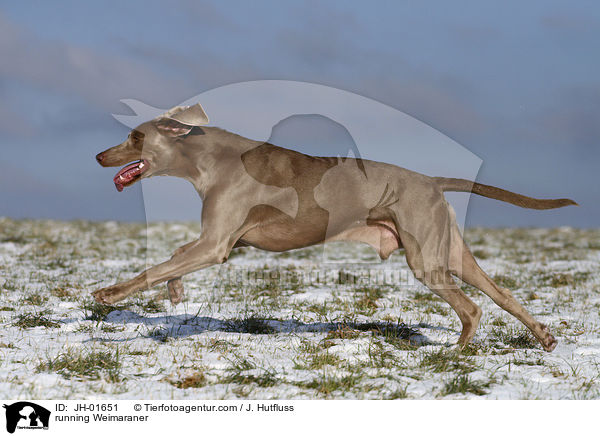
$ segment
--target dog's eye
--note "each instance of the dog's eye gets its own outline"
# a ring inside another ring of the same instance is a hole
[[[142,132],[136,131],[132,131],[130,134],[130,138],[132,141],[134,145],[138,145],[142,143],[144,138],[144,134]]]

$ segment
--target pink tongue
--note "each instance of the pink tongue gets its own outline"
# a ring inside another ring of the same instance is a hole
[[[130,181],[133,177],[128,176],[124,176],[128,171],[135,169],[137,170],[139,165],[141,161],[137,161],[121,169],[114,177],[113,181],[118,192],[122,192],[124,188],[124,184]],[[135,173],[139,175],[140,171],[137,171]],[[123,179],[120,178],[124,175]]]

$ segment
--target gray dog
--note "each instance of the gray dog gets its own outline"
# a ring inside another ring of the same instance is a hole
[[[164,175],[184,178],[193,184],[203,201],[200,238],[177,249],[169,260],[146,270],[131,280],[95,291],[93,295],[99,303],[112,304],[135,292],[144,290],[166,281],[171,302],[177,305],[183,298],[182,276],[199,269],[225,262],[232,249],[246,245],[277,252],[305,247],[330,241],[356,241],[370,244],[384,260],[396,249],[405,248],[407,262],[416,278],[452,306],[463,324],[458,344],[467,345],[474,335],[483,311],[454,283],[453,275],[481,290],[529,328],[546,351],[552,351],[558,344],[546,326],[537,321],[518,303],[509,290],[499,286],[481,270],[462,238],[456,223],[454,212],[443,196],[445,191],[471,192],[531,209],[549,209],[577,204],[569,199],[540,200],[462,179],[430,177],[388,164],[360,159],[314,157],[266,143],[254,141],[215,127],[202,127],[209,121],[200,104],[189,107],[176,107],[156,119],[142,124],[132,131],[126,141],[97,155],[96,159],[103,166],[122,166],[134,161],[120,170],[113,180],[118,191],[145,177]]]

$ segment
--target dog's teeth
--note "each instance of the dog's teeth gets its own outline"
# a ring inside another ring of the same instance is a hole
[[[124,178],[121,174],[119,177],[120,180],[124,180]]]
[[[140,169],[144,167],[144,163],[142,162],[141,162],[138,167],[139,169],[140,167]]]

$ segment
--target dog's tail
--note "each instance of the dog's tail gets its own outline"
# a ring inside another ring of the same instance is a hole
[[[538,199],[511,192],[497,187],[482,184],[463,179],[438,177],[434,177],[434,179],[443,191],[468,192],[510,203],[519,207],[542,210],[558,208],[571,205],[579,205],[571,199]]]

